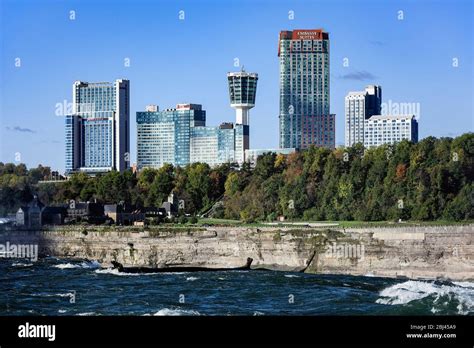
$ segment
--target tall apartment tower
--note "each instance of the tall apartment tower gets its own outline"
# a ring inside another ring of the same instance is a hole
[[[382,90],[380,86],[372,85],[368,85],[364,91],[349,92],[345,99],[345,146],[351,146],[357,143],[364,144],[364,140],[366,120],[375,115],[380,115],[381,111],[382,94]]]
[[[236,111],[236,119],[235,123],[236,127],[240,129],[241,137],[236,138],[236,142],[234,152],[234,158],[237,163],[242,164],[245,160],[245,151],[249,149],[249,110],[255,106],[256,92],[257,88],[258,74],[254,73],[248,73],[243,69],[239,72],[231,72],[227,74],[229,90],[230,104]]]
[[[330,113],[330,74],[329,51],[329,34],[321,29],[280,31],[278,53],[280,65],[280,109],[279,116],[280,138],[280,148],[295,148],[300,149],[313,145],[335,148],[335,115]]]
[[[114,170],[123,171],[129,167],[130,154],[129,85],[129,80],[119,79],[112,83],[104,82],[92,83],[77,81],[73,84],[73,103],[72,114],[66,117],[66,174],[81,171],[92,174]]]

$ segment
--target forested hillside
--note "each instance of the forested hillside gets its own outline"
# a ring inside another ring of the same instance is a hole
[[[279,214],[291,219],[320,220],[361,220],[370,221],[402,219],[421,220],[449,219],[454,220],[474,219],[474,133],[468,133],[453,139],[427,137],[417,144],[404,141],[394,146],[384,146],[364,151],[362,146],[332,150],[314,147],[288,156],[267,154],[259,158],[255,168],[245,165],[240,169],[228,164],[211,169],[207,164],[197,163],[181,168],[167,165],[157,170],[147,168],[136,175],[129,171],[122,173],[112,172],[92,178],[82,173],[73,175],[69,182],[37,185],[38,180],[49,177],[50,169],[42,166],[28,170],[23,164],[17,165],[0,163],[0,213],[14,212],[21,204],[25,204],[36,193],[45,204],[64,203],[71,199],[84,201],[91,200],[107,203],[125,201],[138,207],[147,206],[159,206],[172,190],[183,201],[186,213],[197,214],[204,211],[219,199],[223,199],[224,207],[215,210],[215,216],[250,221],[274,220]]]

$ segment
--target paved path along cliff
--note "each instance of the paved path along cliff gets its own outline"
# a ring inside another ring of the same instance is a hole
[[[109,266],[114,260],[128,267],[188,267],[233,268],[243,266],[249,257],[253,259],[252,268],[260,268],[289,271],[302,271],[312,273],[364,275],[434,279],[443,278],[454,280],[474,280],[474,225],[453,226],[403,227],[340,229],[334,226],[329,229],[318,229],[266,227],[262,228],[226,227],[188,228],[180,229],[162,228],[145,231],[131,228],[73,227],[60,227],[46,231],[0,231],[0,244],[38,244],[40,255],[98,260],[104,266]]]

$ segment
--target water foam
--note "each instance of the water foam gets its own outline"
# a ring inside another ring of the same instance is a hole
[[[67,264],[62,264],[54,265],[53,267],[61,269],[65,269],[80,268],[80,266],[78,265],[73,264],[69,263],[65,263]]]
[[[106,268],[104,269],[99,269],[95,270],[95,273],[100,274],[108,274],[120,276],[126,276],[131,275],[135,276],[140,274],[134,274],[121,272],[120,273],[118,269],[110,268]]]
[[[466,288],[474,288],[474,284],[473,282],[469,282],[466,281],[462,282],[453,282],[453,284],[454,284],[461,287]]]
[[[117,269],[111,268],[107,268],[103,269],[99,269],[95,270],[95,273],[102,274],[109,274],[119,276],[146,276],[160,274],[158,273],[133,273],[121,272]]]
[[[459,314],[468,314],[474,312],[474,284],[467,282],[456,282],[452,285],[440,284],[434,282],[409,280],[405,282],[396,284],[382,290],[379,294],[381,298],[377,299],[375,303],[390,305],[403,305],[415,301],[421,300],[430,296],[434,297],[433,304],[440,306],[442,298],[446,299],[450,302],[455,299],[459,302],[457,309]],[[434,313],[440,311],[434,307],[430,310]]]
[[[100,267],[100,263],[96,261],[86,262],[85,260],[84,262],[77,264],[69,263],[54,265],[53,267],[61,269],[65,269],[84,268],[98,268]]]
[[[164,308],[153,314],[155,316],[197,316],[201,315],[198,311],[190,310],[176,309]]]
[[[15,267],[30,267],[34,265],[32,263],[26,264],[28,263],[24,263],[16,262],[18,263],[13,263],[12,266]]]
[[[40,293],[35,293],[31,294],[31,296],[40,297],[65,297],[74,298],[75,296],[75,294],[71,292],[63,293],[56,293],[38,292]]]

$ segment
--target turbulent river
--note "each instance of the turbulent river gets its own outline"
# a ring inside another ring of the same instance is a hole
[[[366,276],[321,275],[265,271],[231,271],[179,273],[135,274],[120,273],[115,270],[102,269],[97,262],[45,258],[33,263],[26,260],[0,259],[0,315],[215,315],[440,315],[474,315],[474,282],[425,281],[381,278]]]

